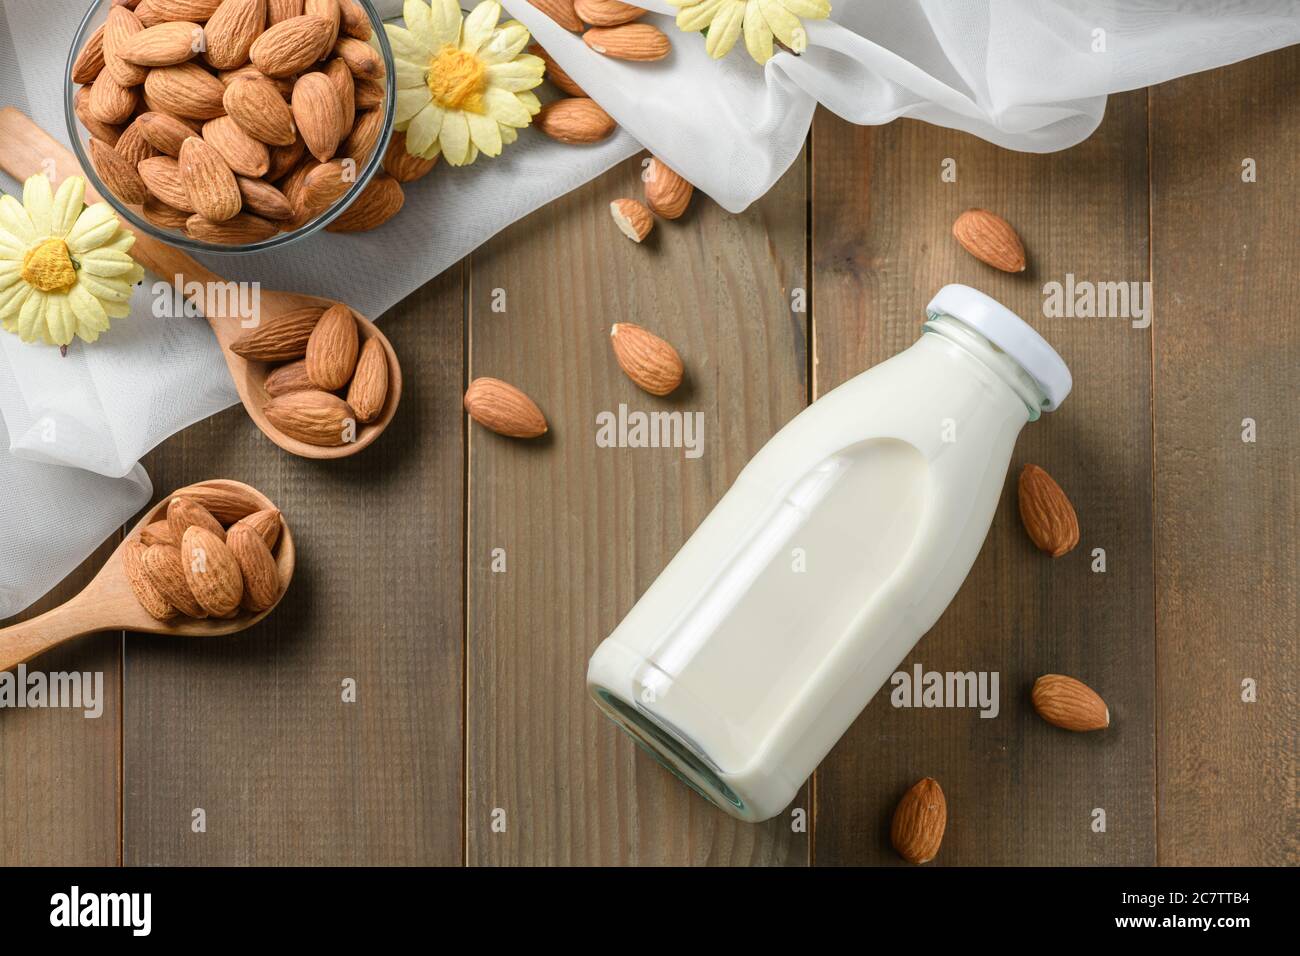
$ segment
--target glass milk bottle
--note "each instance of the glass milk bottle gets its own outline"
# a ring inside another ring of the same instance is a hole
[[[936,622],[966,577],[988,532],[1020,428],[1058,406],[1071,389],[1071,375],[1059,355],[1024,321],[992,298],[964,285],[947,285],[930,301],[922,334],[910,348],[841,385],[804,410],[768,442],[589,662],[588,687],[599,707],[680,778],[718,806],[744,820],[759,821],[778,814],[918,641]]]

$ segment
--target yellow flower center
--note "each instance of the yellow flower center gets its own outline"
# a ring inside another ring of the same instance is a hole
[[[484,112],[483,96],[486,86],[486,65],[474,54],[463,51],[450,44],[444,44],[430,62],[427,83],[434,102],[446,109],[463,110],[480,114]]]
[[[32,287],[47,293],[64,291],[76,284],[77,275],[64,239],[49,238],[28,250],[23,259],[21,277]]]

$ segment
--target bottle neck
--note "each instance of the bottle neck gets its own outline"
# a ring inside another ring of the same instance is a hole
[[[1037,420],[1049,401],[1043,390],[1021,365],[981,334],[952,316],[931,313],[923,327],[924,334],[933,334],[953,343],[987,368],[1006,384],[1027,406],[1029,422]]]

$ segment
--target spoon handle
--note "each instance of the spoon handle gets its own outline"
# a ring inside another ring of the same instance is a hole
[[[69,639],[94,632],[111,629],[95,620],[93,607],[81,604],[75,597],[74,599],[37,617],[0,630],[0,671],[9,670]]]
[[[15,107],[0,108],[0,168],[20,182],[32,175],[42,172],[51,172],[60,183],[68,177],[82,175],[82,171],[75,157],[68,149],[48,135],[40,126]],[[184,253],[148,235],[128,221],[123,220],[121,224],[136,234],[137,240],[130,253],[137,261],[159,277],[171,281],[180,275],[182,283],[195,282],[205,285],[222,282],[220,278]],[[103,199],[87,182],[86,199],[88,203]]]

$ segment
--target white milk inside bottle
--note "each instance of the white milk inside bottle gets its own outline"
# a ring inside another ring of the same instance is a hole
[[[969,286],[948,285],[930,301],[922,335],[909,349],[850,380],[811,405],[770,440],[592,658],[586,681],[599,707],[687,784],[733,815],[756,822],[779,813],[924,633],[933,625],[962,584],[988,531],[1020,428],[1058,406],[1072,387],[1069,371],[1055,351],[1017,315]]]

